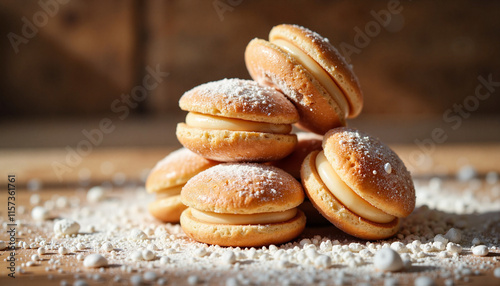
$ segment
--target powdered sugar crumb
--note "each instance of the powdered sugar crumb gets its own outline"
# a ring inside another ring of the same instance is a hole
[[[410,279],[415,280],[422,276],[446,279],[457,284],[464,284],[465,280],[492,274],[500,265],[498,258],[500,254],[500,218],[497,213],[500,208],[500,196],[490,190],[499,187],[498,182],[493,185],[480,178],[482,184],[474,185],[471,181],[461,182],[439,179],[416,178],[415,184],[418,195],[417,207],[411,215],[401,221],[401,229],[395,237],[379,241],[362,241],[344,235],[332,226],[323,229],[309,228],[296,240],[282,245],[248,248],[218,247],[195,242],[186,236],[179,225],[162,223],[155,220],[147,213],[146,207],[149,198],[143,188],[129,188],[112,191],[113,200],[106,200],[91,204],[86,202],[84,192],[74,192],[82,197],[78,204],[56,209],[54,215],[78,221],[85,231],[93,224],[95,232],[81,232],[73,236],[53,237],[54,221],[50,220],[35,223],[28,212],[18,215],[19,248],[17,254],[27,253],[17,274],[24,275],[39,271],[45,275],[60,275],[62,266],[76,275],[64,276],[69,284],[86,279],[91,281],[95,278],[104,283],[112,283],[115,276],[128,283],[131,276],[138,276],[142,282],[172,285],[180,285],[188,283],[243,285],[281,285],[285,284],[310,285],[359,285],[368,282],[375,284],[383,284],[391,277],[393,283],[405,284]],[[405,268],[396,273],[383,273],[375,270],[374,257],[377,252],[388,247],[394,249],[402,259]],[[96,253],[105,258],[109,267],[88,268],[83,266],[85,257]],[[7,222],[1,218],[3,234],[8,230]],[[131,259],[131,254],[137,252],[141,259]],[[68,255],[57,254],[61,246]],[[147,280],[156,276],[156,282]],[[137,241],[130,237],[141,237]],[[140,235],[132,235],[132,230]],[[39,256],[32,260],[35,253]]]
[[[386,163],[384,166],[384,171],[385,169],[386,173],[390,174],[392,171],[392,167],[390,163]]]

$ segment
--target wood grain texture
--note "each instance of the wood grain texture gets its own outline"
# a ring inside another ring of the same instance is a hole
[[[184,91],[203,83],[230,77],[250,78],[242,60],[246,45],[253,37],[266,38],[274,24],[291,23],[303,25],[330,39],[330,42],[350,58],[365,95],[364,114],[441,115],[446,110],[474,95],[479,76],[487,77],[491,74],[493,81],[500,81],[497,67],[500,63],[495,53],[500,49],[500,42],[497,39],[499,20],[495,13],[500,3],[493,0],[478,4],[470,0],[436,3],[435,1],[226,1],[218,0],[218,1],[70,1],[26,44],[21,44],[17,55],[12,48],[6,36],[0,43],[0,59],[4,66],[0,73],[0,95],[5,104],[0,106],[3,115],[40,117],[110,113],[110,103],[139,83],[145,74],[145,66],[161,65],[162,70],[171,73],[163,84],[152,92],[144,106],[133,110],[133,113],[161,114],[166,112],[181,113],[176,103]],[[23,17],[31,18],[40,8],[37,1],[27,3],[9,0],[0,2],[0,34],[21,33]],[[499,110],[500,96],[490,96],[487,101],[481,101],[475,112],[479,114],[492,114]],[[399,3],[398,10],[385,27],[379,24],[389,3]],[[220,1],[229,5],[226,9],[214,8],[214,3]]]

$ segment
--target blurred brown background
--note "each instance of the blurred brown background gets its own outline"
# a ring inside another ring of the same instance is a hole
[[[500,137],[500,86],[494,87],[489,98],[479,102],[472,110],[460,114],[460,128],[451,128],[456,121],[442,119],[447,111],[475,94],[479,75],[500,83],[500,17],[500,2],[494,1],[259,1],[241,0],[181,1],[137,0],[109,1],[51,0],[29,1],[1,0],[0,5],[0,114],[1,147],[60,147],[73,144],[82,139],[82,130],[98,129],[101,118],[109,118],[115,127],[115,131],[104,138],[103,145],[156,145],[175,144],[174,126],[186,114],[177,107],[178,99],[186,90],[208,81],[234,77],[249,78],[243,57],[246,44],[254,37],[266,38],[272,26],[282,23],[293,23],[305,26],[325,36],[349,58],[361,83],[366,98],[361,117],[349,122],[351,126],[365,129],[390,142],[410,143],[419,138],[429,137],[433,128],[440,127],[447,131],[449,142],[478,141],[497,141]],[[151,74],[150,69],[169,74],[139,100],[123,98],[144,85],[143,80]],[[386,23],[382,15],[391,15]]]

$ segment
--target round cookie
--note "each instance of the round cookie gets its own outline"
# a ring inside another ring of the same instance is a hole
[[[306,221],[305,215],[296,207],[302,203],[305,196],[301,185],[291,175],[276,167],[253,163],[227,163],[218,165],[196,175],[183,188],[181,194],[182,203],[190,207],[181,214],[181,227],[188,236],[199,242],[224,246],[230,246],[249,247],[283,243],[291,240],[298,236],[303,231]]]
[[[357,130],[343,127],[331,130],[325,134],[323,142],[323,151],[315,151],[308,155],[302,165],[301,174],[304,187],[307,195],[315,207],[331,222],[343,231],[357,237],[365,239],[383,239],[396,234],[399,228],[399,218],[408,216],[413,210],[415,206],[415,191],[410,174],[399,157],[387,146],[377,139]]]
[[[218,162],[206,159],[196,154],[185,148],[182,148],[172,152],[163,159],[158,162],[149,174],[145,185],[147,192],[156,194],[156,199],[148,205],[149,212],[156,218],[164,222],[179,223],[181,213],[187,208],[180,200],[180,192],[185,183],[192,177],[200,172],[218,164]]]
[[[289,97],[296,106],[300,116],[299,127],[319,134],[323,134],[330,129],[345,125],[345,117],[356,117],[361,111],[363,103],[362,93],[356,77],[351,68],[340,54],[327,40],[318,34],[303,27],[292,25],[278,25],[271,30],[268,41],[257,39],[252,40],[247,46],[245,53],[245,60],[247,68],[252,78],[261,84],[275,87]]]
[[[232,79],[225,79],[204,84],[187,91],[179,100],[179,104],[182,110],[189,111],[185,123],[178,123],[176,132],[177,138],[183,146],[206,158],[218,161],[231,162],[262,162],[280,159],[292,152],[297,142],[296,135],[290,133],[292,129],[291,125],[299,120],[297,111],[293,105],[284,95],[272,88],[259,86],[256,82],[250,80]]]

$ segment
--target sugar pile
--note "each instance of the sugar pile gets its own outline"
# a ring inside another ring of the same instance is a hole
[[[376,284],[393,285],[400,284],[431,285],[435,283],[449,285],[473,282],[488,273],[492,277],[498,277],[500,264],[500,184],[490,176],[481,180],[474,176],[460,182],[444,178],[420,179],[415,181],[417,192],[417,208],[409,217],[403,220],[401,229],[395,238],[379,241],[362,241],[346,235],[333,227],[309,228],[296,240],[283,245],[253,248],[227,248],[196,243],[185,235],[179,225],[159,223],[148,214],[146,206],[154,198],[141,187],[131,186],[110,190],[105,199],[87,201],[81,191],[62,200],[60,195],[44,201],[38,197],[32,200],[33,205],[24,209],[40,207],[55,215],[59,220],[46,220],[45,215],[32,217],[29,211],[18,213],[18,245],[26,255],[18,257],[17,275],[26,275],[38,271],[45,272],[48,278],[67,273],[76,273],[73,278],[66,276],[60,285],[84,285],[93,281],[124,282],[135,285],[146,283],[162,285],[166,284],[269,285],[327,285]],[[0,252],[2,260],[8,259],[9,251]],[[2,234],[8,229],[6,221],[2,221]],[[56,204],[65,200],[66,204]]]

